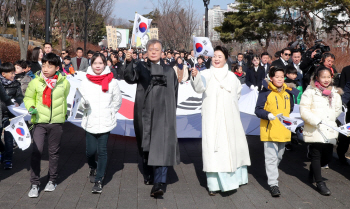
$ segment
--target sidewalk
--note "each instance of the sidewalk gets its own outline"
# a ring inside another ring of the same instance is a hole
[[[88,180],[87,176],[89,171],[85,157],[85,146],[84,131],[68,122],[64,127],[64,133],[61,144],[58,186],[54,192],[41,192],[39,198],[28,198],[30,169],[29,165],[31,148],[25,151],[15,150],[13,162],[13,169],[8,171],[0,167],[0,208],[34,208],[38,209],[59,208],[118,208],[122,209],[131,208],[149,209],[196,208],[200,209],[211,208],[260,208],[350,208],[350,200],[349,196],[350,190],[350,167],[340,166],[335,158],[329,165],[330,169],[322,170],[324,177],[328,179],[326,182],[332,193],[330,197],[321,196],[307,180],[310,161],[306,157],[306,146],[295,146],[295,151],[286,151],[280,167],[280,189],[282,194],[280,198],[272,198],[269,193],[264,165],[263,145],[257,136],[248,136],[248,140],[252,164],[248,169],[249,173],[249,184],[240,187],[237,191],[217,195],[213,197],[208,195],[206,187],[206,176],[202,170],[201,139],[179,139],[181,156],[181,164],[169,170],[169,184],[163,199],[154,199],[149,196],[152,186],[143,185],[143,178],[138,165],[141,160],[138,155],[135,138],[111,135],[108,144],[108,165],[102,195],[91,194],[92,185]],[[45,187],[48,168],[48,159],[47,148],[45,148],[42,163],[41,190]]]

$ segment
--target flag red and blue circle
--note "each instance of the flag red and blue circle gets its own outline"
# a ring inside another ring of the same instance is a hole
[[[197,53],[201,52],[203,49],[203,45],[199,43],[195,43],[197,44],[195,45]]]
[[[349,130],[350,130],[350,126],[345,127]]]
[[[147,28],[147,24],[143,22],[142,21],[139,25],[139,29],[142,33],[146,32]]]
[[[289,121],[283,120],[283,122],[284,124],[289,126],[293,124]]]
[[[16,133],[20,135],[20,136],[24,136],[25,134],[25,133],[24,129],[19,127],[19,128],[16,129]]]

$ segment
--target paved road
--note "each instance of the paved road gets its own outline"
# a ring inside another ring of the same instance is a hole
[[[137,151],[135,138],[111,135],[108,144],[109,161],[102,195],[91,194],[91,189],[93,185],[89,182],[87,177],[89,169],[86,163],[85,154],[84,130],[67,123],[64,128],[59,166],[59,184],[54,192],[41,192],[39,198],[32,199],[27,197],[30,185],[29,180],[30,173],[29,169],[30,149],[25,151],[15,150],[13,164],[13,169],[9,171],[0,169],[0,208],[41,208],[45,209],[52,208],[113,208],[168,209],[177,208],[181,209],[230,208],[319,208],[350,208],[350,200],[349,196],[350,190],[350,167],[345,167],[338,164],[334,157],[329,169],[322,171],[328,186],[332,190],[332,195],[328,197],[321,196],[315,191],[315,187],[307,182],[308,169],[310,163],[306,156],[306,146],[294,145],[294,151],[286,151],[280,166],[280,189],[282,194],[281,198],[272,198],[268,191],[267,180],[264,168],[263,147],[257,136],[248,136],[248,140],[252,163],[249,169],[249,183],[232,192],[220,194],[213,197],[208,195],[206,187],[206,178],[202,170],[201,147],[201,139],[180,139],[181,164],[170,170],[169,175],[169,184],[163,199],[154,199],[149,196],[151,186],[144,185],[139,165],[140,161]],[[46,151],[43,156],[42,165],[41,190],[45,185],[47,180],[46,175],[48,171],[48,156]]]

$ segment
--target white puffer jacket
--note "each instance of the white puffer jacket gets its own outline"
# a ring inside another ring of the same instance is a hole
[[[320,90],[315,86],[312,80],[310,84],[302,95],[300,103],[300,112],[301,116],[304,121],[304,129],[303,134],[305,142],[310,143],[330,143],[336,145],[336,141],[338,137],[338,132],[327,126],[323,124],[318,124],[321,122],[332,126],[337,128],[336,119],[342,111],[342,103],[340,94],[342,94],[342,90],[334,87],[331,89],[333,96],[331,106],[329,105],[329,101],[327,97],[323,96]]]
[[[82,102],[83,103],[85,102],[84,99],[90,103],[90,109],[85,109],[81,106],[80,108],[84,109],[84,115],[82,121],[81,125],[87,132],[95,134],[108,132],[115,128],[117,124],[117,119],[116,115],[121,106],[122,102],[122,96],[116,79],[112,79],[112,80],[109,84],[109,88],[107,92],[102,92],[102,86],[92,82],[86,78],[83,80],[79,89],[83,97]],[[111,73],[110,68],[107,66],[101,75]],[[87,70],[87,74],[96,75],[90,66]]]

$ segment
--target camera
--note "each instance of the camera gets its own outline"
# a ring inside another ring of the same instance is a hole
[[[316,50],[316,54],[314,56],[313,61],[316,65],[317,64],[321,62],[322,54],[326,52],[329,52],[330,51],[330,47],[328,46],[326,46],[320,42],[322,42],[322,39],[319,39],[315,41],[315,45],[308,50],[312,52],[311,53]]]

